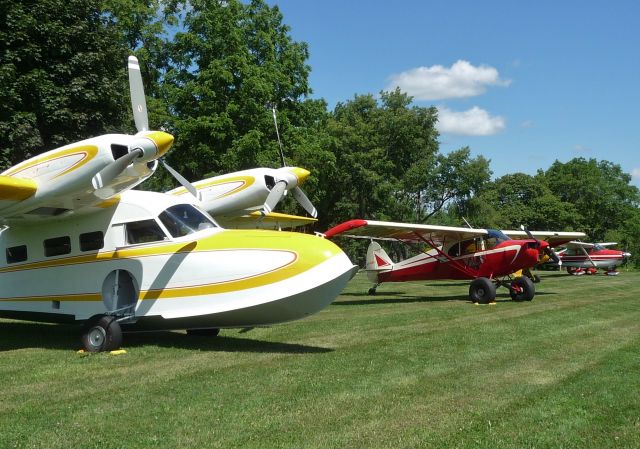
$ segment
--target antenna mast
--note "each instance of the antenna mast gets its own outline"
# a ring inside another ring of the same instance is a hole
[[[281,166],[284,167],[286,166],[283,149],[283,146],[280,138],[277,121],[276,109],[275,105],[272,104],[271,106],[277,138],[279,146]]]

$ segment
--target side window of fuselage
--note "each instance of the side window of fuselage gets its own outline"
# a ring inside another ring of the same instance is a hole
[[[89,251],[102,249],[104,246],[104,235],[102,231],[97,231],[93,232],[83,233],[79,235],[80,251]]]
[[[135,244],[152,242],[165,240],[167,237],[155,220],[151,219],[134,222],[130,222],[125,224],[127,244]]]
[[[44,251],[45,257],[51,257],[61,255],[69,254],[71,251],[71,241],[69,236],[64,236],[62,237],[57,237],[44,240]]]
[[[489,250],[494,248],[499,242],[497,238],[495,237],[490,237],[486,239],[485,240],[485,250]]]
[[[482,250],[482,244],[481,239],[470,239],[459,242],[451,247],[448,252],[449,256],[454,257],[462,256],[476,252]]]
[[[21,262],[26,261],[28,257],[27,252],[27,247],[28,246],[24,245],[17,246],[6,248],[6,260],[8,264]]]

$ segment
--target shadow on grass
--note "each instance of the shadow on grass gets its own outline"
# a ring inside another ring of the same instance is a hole
[[[299,344],[268,341],[222,335],[215,337],[191,336],[187,335],[183,332],[163,331],[154,332],[124,333],[123,348],[150,346],[205,351],[242,352],[296,354],[331,353],[334,349]],[[57,325],[28,322],[0,322],[0,352],[19,349],[38,348],[60,350],[77,350],[81,348],[80,337],[81,327],[72,325]]]
[[[379,305],[397,303],[439,302],[452,301],[463,301],[471,303],[467,295],[437,296],[439,297],[414,296],[389,297],[387,296],[392,294],[385,291],[384,295],[373,297],[369,295],[362,295],[364,296],[368,296],[372,299],[355,300],[351,301],[336,301],[331,305],[343,306],[377,304]]]
[[[240,338],[224,335],[213,337],[187,335],[183,332],[164,331],[160,332],[153,332],[127,333],[124,337],[124,347],[155,346],[171,348],[207,351],[240,352],[298,354],[327,353],[334,349],[292,343],[276,342],[246,338]]]
[[[404,295],[404,292],[395,293],[391,292],[385,292],[383,296],[360,295],[363,296],[369,296],[370,299],[341,301],[341,300],[333,302],[331,306],[337,306],[374,305],[379,305],[399,303],[439,302],[458,301],[473,304],[467,295],[457,295],[430,297],[412,296],[405,295],[397,297],[387,297],[396,294]],[[508,293],[497,293],[495,302],[499,303],[504,302],[512,302]],[[536,296],[555,295],[558,293],[552,292],[537,292]]]

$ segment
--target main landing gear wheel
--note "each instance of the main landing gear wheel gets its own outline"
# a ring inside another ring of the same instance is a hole
[[[535,294],[535,286],[532,280],[527,277],[523,276],[514,279],[509,287],[511,299],[515,301],[531,301]]]
[[[115,316],[97,315],[88,320],[84,327],[81,340],[86,351],[91,352],[111,351],[120,347],[122,343],[122,330]]]
[[[496,287],[494,283],[488,278],[481,277],[473,280],[470,285],[469,290],[469,297],[472,302],[482,304],[487,304],[495,300],[496,294]]]
[[[201,328],[197,329],[187,329],[186,331],[187,335],[192,336],[204,336],[215,337],[219,335],[220,329],[218,328]]]

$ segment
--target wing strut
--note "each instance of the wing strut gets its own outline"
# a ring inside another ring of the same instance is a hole
[[[435,249],[438,254],[443,257],[456,269],[466,275],[472,278],[478,277],[478,273],[462,263],[458,260],[454,259],[439,248],[441,247],[431,240],[424,237],[418,233],[413,232],[417,238],[430,246]],[[433,258],[432,256],[423,251],[421,251],[425,254]],[[442,246],[444,248],[444,241]]]

